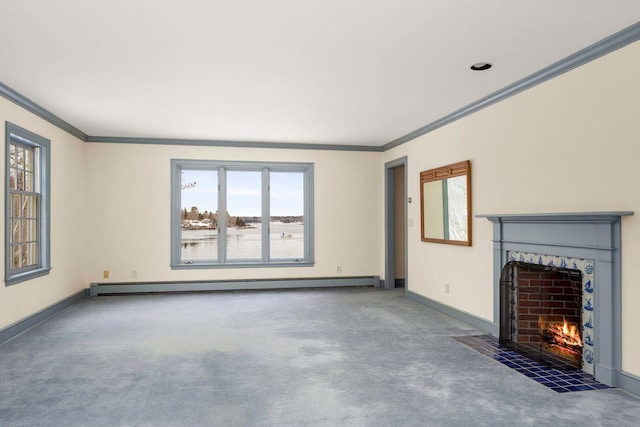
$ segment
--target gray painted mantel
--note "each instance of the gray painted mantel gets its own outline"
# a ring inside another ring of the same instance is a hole
[[[621,217],[633,215],[631,211],[610,212],[476,215],[493,222],[494,323],[499,324],[499,282],[502,269],[507,262],[508,251],[518,251],[564,257],[591,259],[595,261],[595,281],[597,285],[594,298],[595,312],[595,334],[596,345],[594,357],[596,380],[611,386],[619,386],[624,380],[621,365]]]

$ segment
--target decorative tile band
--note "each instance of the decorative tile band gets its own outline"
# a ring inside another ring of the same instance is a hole
[[[594,278],[595,264],[594,260],[590,259],[577,258],[513,251],[507,251],[507,261],[516,261],[544,266],[571,269],[580,271],[582,274],[582,309],[581,309],[583,345],[582,360],[582,370],[590,374],[594,375],[594,350],[595,346],[594,333],[594,298],[595,282]]]

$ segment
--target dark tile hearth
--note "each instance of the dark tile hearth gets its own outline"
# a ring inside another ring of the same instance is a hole
[[[596,381],[593,376],[580,370],[566,371],[551,368],[505,348],[500,346],[497,338],[490,335],[477,335],[471,336],[452,337],[456,340],[485,355],[498,361],[511,368],[559,393],[604,389],[611,388]]]

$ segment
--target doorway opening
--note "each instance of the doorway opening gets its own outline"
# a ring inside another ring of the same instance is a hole
[[[406,189],[407,181],[407,156],[385,164],[385,263],[385,288],[407,288],[407,218],[406,209],[407,193]]]

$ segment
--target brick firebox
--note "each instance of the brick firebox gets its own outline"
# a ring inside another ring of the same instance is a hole
[[[503,310],[500,339],[502,344],[531,358],[561,369],[580,369],[582,361],[581,325],[582,321],[582,271],[520,262],[511,262],[506,266],[502,284],[504,296],[501,305]],[[575,341],[562,334],[563,327],[575,333]]]
[[[520,265],[516,267],[517,287],[517,343],[536,343],[540,342],[542,334],[540,329],[543,322],[562,323],[566,321],[568,325],[572,325],[579,330],[581,319],[581,303],[582,295],[580,271],[554,271],[545,267],[536,265]]]

